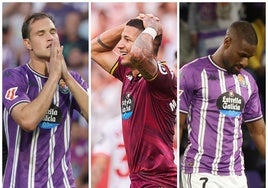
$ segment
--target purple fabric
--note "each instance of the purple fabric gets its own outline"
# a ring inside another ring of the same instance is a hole
[[[180,107],[179,111],[188,115],[187,121],[189,141],[190,141],[185,151],[181,167],[183,172],[190,173],[206,172],[218,175],[240,175],[244,173],[244,160],[242,150],[242,133],[241,126],[243,122],[249,122],[262,118],[261,106],[258,93],[258,89],[254,79],[249,73],[244,70],[238,75],[234,75],[228,74],[226,70],[221,68],[214,63],[209,56],[192,61],[181,68],[179,73],[180,77]]]
[[[13,120],[10,114],[14,106],[22,102],[30,102],[36,98],[48,78],[39,74],[32,70],[28,64],[12,69],[6,69],[3,73],[3,119],[5,130],[7,136],[8,150],[8,158],[3,183],[3,188],[12,187],[75,187],[70,160],[70,142],[71,120],[73,109],[79,110],[78,106],[74,100],[66,85],[61,81],[59,85],[50,108],[45,116],[36,129],[32,132],[26,132],[20,128],[18,124]],[[72,73],[73,77],[79,82],[84,89],[87,89],[87,83],[83,81],[77,73]]]

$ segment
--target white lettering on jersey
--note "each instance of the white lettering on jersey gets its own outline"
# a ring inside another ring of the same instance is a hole
[[[175,100],[173,99],[169,104],[170,107],[172,111],[176,110],[176,108],[177,104]]]

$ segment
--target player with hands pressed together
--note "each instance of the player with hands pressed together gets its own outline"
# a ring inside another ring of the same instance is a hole
[[[163,61],[158,60],[157,55],[162,39],[162,26],[159,18],[149,14],[140,14],[138,17],[131,19],[125,23],[110,29],[91,40],[91,58],[105,70],[118,79],[123,83],[121,96],[122,129],[128,164],[130,172],[131,188],[149,187],[177,187],[177,168],[174,159],[173,140],[176,115],[177,84],[176,77]],[[117,55],[116,50],[121,53]]]
[[[75,187],[74,179],[72,174],[70,150],[71,122],[73,110],[77,110],[88,120],[88,103],[87,84],[78,73],[68,71],[62,54],[63,48],[60,44],[55,24],[52,17],[43,13],[35,13],[25,18],[22,28],[22,34],[24,45],[29,51],[30,58],[28,63],[12,69],[6,69],[3,73],[3,120],[8,146],[8,156],[3,181],[3,188],[12,187]]]

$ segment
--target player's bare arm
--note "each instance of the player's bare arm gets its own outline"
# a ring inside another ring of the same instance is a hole
[[[101,34],[95,38],[91,40],[91,58],[97,63],[105,70],[109,72],[117,60],[119,55],[114,52],[113,50],[121,38],[121,34],[125,26],[125,24],[123,24],[116,27],[110,29]]]
[[[258,150],[265,159],[266,153],[266,148],[265,143],[266,137],[265,128],[265,124],[263,119],[262,119],[249,123],[247,123],[247,126],[250,133],[250,135],[256,146]]]
[[[65,76],[63,78],[66,84],[70,90],[75,99],[79,106],[81,110],[81,112],[80,112],[83,117],[85,117],[86,120],[88,120],[88,113],[89,115],[88,106],[89,103],[88,100],[89,99],[87,91],[85,91],[83,87],[77,82],[69,72],[66,72]]]
[[[11,113],[12,117],[17,123],[23,129],[26,131],[32,131],[36,128],[43,118],[48,110],[50,106],[55,92],[57,87],[58,82],[61,76],[61,70],[62,72],[60,61],[62,50],[59,46],[59,45],[58,41],[53,40],[52,42],[51,51],[51,56],[50,61],[48,64],[50,72],[49,77],[46,83],[39,94],[32,102],[28,103],[21,103],[15,106],[12,111]]]
[[[153,43],[156,36],[158,36],[162,34],[162,26],[158,18],[152,15],[148,14],[140,14],[139,18],[143,19],[143,24],[145,28],[145,30],[138,36],[133,45],[130,54],[131,52],[131,62],[134,66],[134,67],[138,69],[145,79],[149,80],[153,78],[156,75],[157,71],[157,66],[156,55],[154,52],[153,48],[154,43]]]
[[[87,91],[79,84],[69,72],[63,55],[62,54],[60,61],[62,65],[62,77],[66,84],[70,90],[75,99],[79,106],[81,110],[81,114],[87,121],[88,119],[88,97],[89,99]]]

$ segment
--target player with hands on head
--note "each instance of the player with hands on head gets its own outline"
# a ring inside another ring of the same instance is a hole
[[[77,72],[68,72],[62,53],[63,49],[60,43],[54,21],[52,17],[44,13],[35,13],[25,18],[22,28],[22,34],[24,45],[29,51],[30,58],[28,63],[11,69],[5,69],[3,72],[3,120],[8,146],[8,155],[6,167],[4,174],[3,183],[3,188],[12,187],[75,187],[74,179],[72,174],[70,150],[71,122],[73,111],[77,110],[88,120],[88,95],[87,93],[88,85]]]
[[[123,136],[130,173],[131,188],[150,187],[177,187],[177,167],[174,161],[174,157],[173,138],[175,130],[177,90],[177,84],[176,77],[173,72],[169,69],[165,63],[158,60],[157,53],[162,41],[162,27],[160,19],[150,14],[140,14],[138,17],[131,19],[125,23],[112,28],[102,33],[91,41],[91,58],[105,70],[118,79],[123,83],[121,94],[121,112]]]

